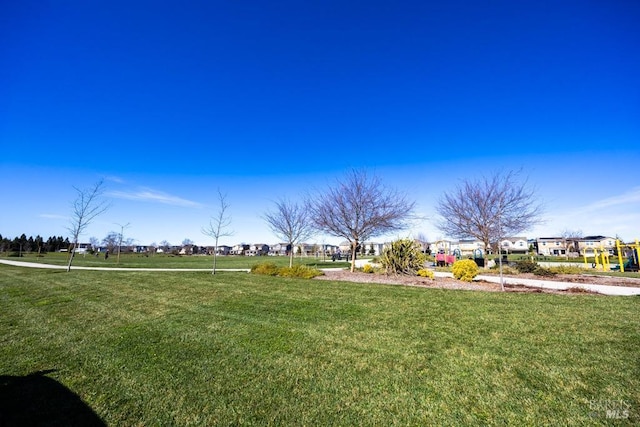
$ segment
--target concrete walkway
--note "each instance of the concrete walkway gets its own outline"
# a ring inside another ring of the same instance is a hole
[[[564,290],[571,288],[580,288],[605,295],[618,296],[631,296],[640,295],[640,287],[635,287],[613,286],[593,284],[562,282],[547,280],[528,279],[512,277],[504,277],[504,283],[512,285],[522,285],[530,287],[545,289]],[[72,270],[120,271],[178,271],[201,272],[212,271],[212,268],[202,269],[197,269],[183,268],[179,269],[165,268],[133,268],[111,267],[88,267],[72,266]],[[22,267],[66,270],[67,266],[8,260],[0,260],[0,264]],[[500,277],[491,275],[479,275],[475,279],[500,284]],[[435,277],[444,277],[453,278],[452,273],[442,272],[434,272]],[[251,269],[216,269],[216,271],[249,272]],[[356,266],[360,267],[368,261],[366,260],[356,260]]]
[[[515,285],[523,285],[528,287],[545,289],[562,290],[566,290],[570,288],[581,288],[592,292],[596,292],[604,295],[617,296],[631,296],[640,295],[640,287],[635,287],[615,286],[581,283],[565,282],[546,280],[531,279],[512,277],[503,277],[504,284]],[[500,277],[492,275],[478,275],[474,280],[480,280],[500,284]],[[452,273],[440,272],[435,272],[435,277],[453,277]]]
[[[122,267],[89,267],[75,266],[71,265],[71,270],[84,270],[107,271],[176,271],[201,272],[212,271],[212,268],[178,268],[180,269],[172,268],[136,268],[128,267],[130,268]],[[0,260],[0,264],[3,264],[22,267],[64,270],[68,269],[66,265],[55,265],[40,263],[28,262],[9,260]],[[249,272],[251,269],[224,269],[216,268],[216,271],[245,272]]]

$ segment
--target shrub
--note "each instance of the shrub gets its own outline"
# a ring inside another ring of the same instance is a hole
[[[538,267],[533,273],[538,276],[542,276],[549,277],[556,275],[557,273],[548,268]]]
[[[520,260],[522,261],[517,261],[515,265],[516,270],[520,273],[534,273],[537,268],[539,268],[539,266],[535,261],[527,260]]]
[[[417,271],[417,275],[421,277],[426,277],[430,279],[434,279],[434,275],[433,271],[424,268]]]
[[[278,275],[279,268],[276,264],[268,262],[256,264],[251,267],[251,273],[265,275],[274,276]]]
[[[559,266],[550,267],[549,270],[554,273],[559,274],[580,274],[584,273],[584,269],[580,267],[563,265],[557,265]]]
[[[473,260],[469,259],[464,259],[455,262],[452,267],[452,273],[456,279],[464,281],[471,282],[478,273],[478,266]]]
[[[266,262],[262,263],[256,264],[251,268],[251,273],[264,275],[286,277],[305,278],[309,279],[324,274],[321,270],[304,265],[296,265],[292,267],[279,267],[275,264],[270,262]]]
[[[365,264],[364,266],[363,264],[362,271],[365,273],[374,273],[375,269],[371,264]]]
[[[310,279],[314,277],[319,276],[324,274],[323,272],[315,268],[310,267],[305,265],[295,265],[292,267],[284,267],[279,269],[277,275],[283,277],[290,277]]]
[[[387,274],[415,274],[420,269],[424,267],[425,257],[421,250],[421,246],[414,241],[409,239],[401,239],[392,243],[391,246],[385,249],[380,259],[380,264]]]

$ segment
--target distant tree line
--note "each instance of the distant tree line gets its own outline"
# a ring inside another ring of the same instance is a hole
[[[31,236],[27,237],[24,233],[19,237],[11,239],[0,234],[0,252],[13,252],[18,255],[22,253],[42,253],[60,251],[58,250],[64,249],[68,250],[71,245],[69,239],[61,236],[51,236],[45,242],[44,238],[39,235],[35,237]]]

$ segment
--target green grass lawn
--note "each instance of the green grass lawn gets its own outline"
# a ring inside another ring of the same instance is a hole
[[[184,256],[165,254],[146,255],[142,254],[121,254],[119,262],[116,255],[111,255],[105,260],[103,255],[97,257],[89,254],[85,255],[75,255],[72,266],[99,267],[161,268],[212,269],[213,265],[213,256]],[[281,266],[289,266],[289,258],[282,256],[271,257],[263,256],[259,257],[239,256],[218,256],[216,262],[216,268],[223,269],[249,269],[255,264],[265,262],[271,262]],[[34,253],[25,254],[21,257],[12,257],[5,253],[1,254],[0,259],[58,265],[68,265],[68,253],[51,252],[38,256]],[[309,257],[294,257],[294,264],[316,265],[320,268],[341,267],[346,267],[350,264],[345,261],[332,262],[330,257],[323,258]]]
[[[168,272],[59,271],[18,268],[0,265],[0,376],[0,410],[19,420],[23,409],[7,378],[31,379],[28,374],[48,370],[46,377],[83,402],[108,425],[279,425],[632,425],[640,422],[640,298],[457,291],[267,277],[244,273]],[[81,418],[81,410],[70,405],[61,424],[68,425]],[[40,389],[24,387],[21,391],[34,397]],[[39,412],[55,411],[41,400]],[[60,400],[52,397],[50,406],[61,405]]]

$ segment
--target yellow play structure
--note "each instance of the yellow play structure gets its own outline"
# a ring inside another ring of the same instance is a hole
[[[624,244],[617,240],[616,241],[617,252],[619,261],[620,271],[623,272],[627,271],[632,272],[639,272],[639,263],[640,245],[637,238],[634,244]],[[627,263],[623,263],[623,255],[626,255],[627,259]]]
[[[592,263],[592,267],[603,271],[610,271],[609,252],[602,247],[600,248],[584,248],[583,251],[583,259],[584,257],[585,269],[588,265],[588,257],[594,256],[594,262]],[[592,252],[593,254],[587,255],[587,252]]]

